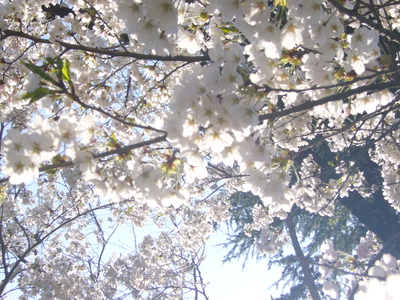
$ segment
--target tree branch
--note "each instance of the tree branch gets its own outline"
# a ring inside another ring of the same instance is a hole
[[[400,232],[399,232],[391,238],[381,249],[378,254],[372,257],[372,258],[368,263],[367,269],[360,276],[377,278],[377,276],[370,276],[368,275],[368,271],[374,266],[375,262],[379,260],[385,252],[386,253],[391,248],[399,241],[400,237]],[[349,300],[353,300],[356,293],[359,289],[359,282],[356,283],[356,284],[351,291],[351,292],[348,298]]]
[[[381,24],[373,22],[373,20],[367,18],[359,14],[358,10],[356,6],[352,9],[345,8],[339,1],[335,0],[328,0],[328,2],[332,4],[338,11],[344,14],[349,16],[353,16],[355,18],[361,23],[373,29],[376,29],[378,32],[392,40],[396,41],[400,43],[400,35],[393,31],[384,28]]]
[[[127,121],[104,110],[98,107],[87,104],[81,101],[79,97],[77,95],[69,93],[65,88],[64,92],[69,96],[73,98],[73,100],[83,107],[87,109],[93,110],[105,115],[125,125],[133,127],[140,128],[146,130],[150,130],[158,132],[165,134],[167,134],[166,131],[154,128],[154,127],[137,124]]]
[[[200,56],[184,56],[180,55],[174,56],[168,56],[145,54],[130,52],[122,51],[91,47],[75,44],[67,43],[60,40],[56,40],[56,43],[64,47],[68,50],[79,50],[94,53],[107,55],[113,57],[129,57],[141,60],[173,61],[196,62],[202,62],[211,60],[207,54]],[[25,33],[11,30],[4,30],[3,33],[4,33],[0,40],[3,40],[9,37],[20,37],[28,39],[33,41],[37,43],[48,44],[53,44],[50,40],[46,39],[39,38]]]
[[[377,91],[375,90],[381,91],[386,89],[393,88],[399,86],[399,81],[393,81],[391,82],[387,82],[372,84],[360,87],[353,89],[337,94],[330,95],[317,100],[305,102],[305,103],[286,109],[279,111],[262,115],[259,116],[259,121],[261,122],[265,120],[269,120],[277,118],[282,116],[286,116],[290,114],[307,110],[315,107],[321,105],[331,102],[345,99],[345,98],[361,93],[366,92]]]
[[[293,217],[293,213],[287,218],[286,223],[292,243],[292,245],[295,251],[296,256],[301,266],[304,276],[304,281],[308,288],[310,293],[313,300],[319,300],[321,299],[319,295],[318,290],[316,286],[308,263],[308,259],[305,257],[298,240],[296,232],[295,226],[292,219]]]
[[[166,141],[167,136],[165,133],[163,136],[157,137],[153,139],[130,145],[112,150],[97,154],[92,155],[94,159],[96,159],[106,157],[112,155],[119,154],[123,154],[135,149],[146,146],[161,142]],[[64,162],[56,164],[46,165],[39,168],[39,171],[42,172],[56,169],[70,167],[76,165],[75,163],[71,161],[66,161],[68,162]],[[8,181],[9,177],[0,180],[0,184],[2,184]]]
[[[10,270],[8,274],[0,283],[0,296],[4,295],[3,293],[6,287],[14,277],[13,273],[14,274],[17,270],[20,264],[23,263],[28,255],[49,237],[60,229],[79,218],[88,214],[95,211],[111,207],[115,205],[120,205],[121,202],[114,202],[95,207],[78,214],[71,218],[69,218],[46,234],[25,250],[22,254],[18,256],[18,260],[14,263]],[[121,203],[129,203],[135,200],[126,200]]]
[[[386,105],[381,107],[373,113],[365,115],[349,123],[341,128],[337,129],[332,129],[332,133],[330,133],[326,135],[322,135],[321,138],[312,143],[309,143],[309,145],[301,147],[297,153],[294,153],[292,157],[297,157],[300,153],[313,148],[317,146],[319,144],[325,141],[331,137],[339,134],[356,126],[358,123],[366,121],[379,115],[385,114],[388,112],[388,108],[391,110],[395,104],[400,99],[400,95],[397,95],[395,99]]]

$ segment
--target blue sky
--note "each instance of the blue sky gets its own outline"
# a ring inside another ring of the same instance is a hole
[[[223,233],[218,233],[211,238],[207,245],[206,259],[202,264],[200,268],[204,280],[209,283],[206,289],[207,294],[211,300],[219,300],[223,299],[236,300],[250,299],[251,300],[270,300],[272,296],[280,296],[281,292],[276,291],[274,288],[268,289],[281,275],[281,270],[278,268],[272,270],[268,270],[268,260],[262,260],[258,262],[254,259],[249,259],[244,269],[242,269],[243,260],[236,260],[223,264],[222,263],[223,258],[227,251],[221,247],[216,247],[217,244],[224,242],[225,237]]]

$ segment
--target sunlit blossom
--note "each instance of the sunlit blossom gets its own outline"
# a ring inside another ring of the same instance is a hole
[[[282,38],[281,43],[282,41],[282,47],[286,49],[291,49],[297,46],[301,45],[301,44],[303,40],[303,36],[302,35],[303,29],[300,25],[295,22],[291,21],[289,21],[284,27],[281,34]]]
[[[28,157],[21,155],[16,155],[11,153],[6,156],[4,167],[3,165],[2,170],[6,175],[9,175],[9,182],[12,184],[19,184],[24,183],[26,184],[30,182],[34,179],[38,177],[38,168]]]
[[[329,262],[332,262],[336,260],[338,256],[338,253],[334,250],[334,246],[332,241],[327,239],[321,247],[321,251],[324,253],[323,256],[324,259]]]
[[[199,51],[201,50],[202,46],[201,44],[200,33],[194,34],[187,31],[179,31],[177,45],[181,48],[186,49],[189,54],[194,54]]]
[[[215,131],[215,130],[211,128],[206,131],[205,136],[203,142],[203,146],[213,151],[214,152],[218,153],[224,150],[226,147],[231,145],[233,141],[233,139],[229,133],[221,131]]]

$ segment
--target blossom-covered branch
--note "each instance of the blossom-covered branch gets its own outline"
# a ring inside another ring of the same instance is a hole
[[[78,50],[97,54],[101,54],[112,57],[121,57],[134,58],[140,60],[172,61],[196,62],[200,62],[209,61],[210,59],[208,55],[198,56],[184,56],[180,55],[174,56],[165,56],[159,55],[145,54],[109,49],[96,48],[78,44],[73,44],[65,42],[61,40],[55,40],[54,43],[47,39],[40,38],[27,34],[27,33],[10,30],[5,30],[1,32],[0,40],[4,40],[10,37],[19,37],[27,39],[32,41],[36,43],[49,44],[53,44],[55,43],[63,47],[67,50]]]
[[[317,100],[312,100],[296,106],[271,113],[265,114],[259,116],[260,121],[268,120],[277,118],[282,116],[286,116],[295,113],[311,109],[311,108],[328,103],[334,101],[342,101],[351,96],[367,92],[381,91],[387,89],[399,87],[399,83],[396,81],[391,81],[389,82],[385,82],[367,85],[348,90],[343,92],[327,96]]]

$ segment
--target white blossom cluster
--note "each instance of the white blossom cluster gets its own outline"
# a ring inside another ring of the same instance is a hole
[[[377,254],[378,250],[383,246],[379,244],[379,243],[376,237],[372,232],[368,231],[366,234],[366,236],[361,238],[360,243],[357,247],[356,250],[359,259],[364,261],[370,258],[372,255]]]
[[[398,105],[398,55],[393,45],[399,42],[395,29],[400,27],[399,3],[370,1],[376,10],[372,11],[358,1],[314,0],[275,1],[253,0],[174,1],[170,0],[95,0],[0,1],[0,136],[1,140],[0,183],[1,218],[0,233],[4,281],[0,286],[0,298],[16,283],[24,298],[63,299],[110,299],[131,295],[138,299],[167,298],[182,299],[185,291],[203,292],[204,285],[198,267],[202,259],[198,253],[218,225],[230,218],[229,196],[236,192],[251,192],[263,202],[252,208],[254,220],[245,229],[261,231],[255,245],[261,253],[275,254],[288,242],[285,234],[271,227],[274,217],[283,220],[297,208],[326,216],[334,216],[336,201],[357,192],[366,199],[379,190],[395,210],[399,212],[400,159]],[[120,255],[107,252],[118,226],[144,227],[151,220],[162,229],[158,237],[149,236]],[[383,183],[369,184],[363,171],[356,167],[360,159],[353,154],[363,148],[377,167]],[[388,269],[370,284],[390,289],[397,276],[390,258]],[[357,249],[360,259],[367,260],[372,254],[373,237],[369,233]],[[333,244],[328,241],[323,247],[322,265],[338,259]],[[335,283],[324,281],[324,291],[334,299],[340,293]],[[332,157],[322,158],[306,152],[324,146]],[[360,293],[369,293],[369,281],[363,281]],[[320,272],[327,279],[329,271],[322,267]]]
[[[376,298],[385,299],[395,299],[398,297],[400,289],[399,285],[400,281],[399,262],[394,257],[389,254],[383,254],[382,259],[376,262],[374,266],[368,271],[368,275],[374,278],[364,280],[359,283],[360,289],[355,295],[354,299],[378,299]]]
[[[330,279],[331,274],[336,270],[341,269],[345,275],[347,271],[343,269],[345,266],[341,264],[339,259],[340,253],[334,249],[334,243],[330,240],[326,240],[321,248],[322,256],[319,261],[319,271],[322,277],[321,282],[323,285],[323,290],[324,294],[334,299],[340,298],[340,294],[344,292],[345,288],[344,284],[350,288],[349,291],[351,291],[357,283],[358,284],[354,299],[396,299],[398,296],[400,279],[399,266],[399,262],[390,254],[383,254],[381,260],[376,261],[374,265],[367,268],[366,272],[363,264],[348,274],[356,275],[355,270],[361,279],[358,283],[348,277],[342,282],[342,286]],[[368,232],[366,238],[362,238],[361,242],[357,249],[358,258],[360,261],[373,257],[373,254],[378,254],[376,249],[372,250],[372,245],[374,238],[370,232]],[[371,249],[365,249],[369,247]],[[364,252],[369,251],[369,253]]]

